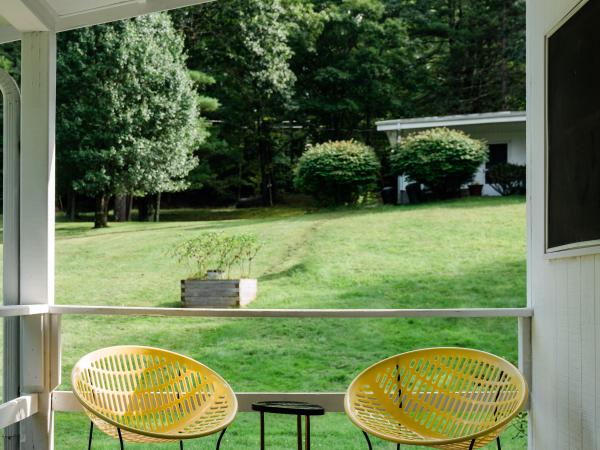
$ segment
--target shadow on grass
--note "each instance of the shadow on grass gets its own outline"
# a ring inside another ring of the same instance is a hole
[[[317,282],[307,288],[303,285],[302,303],[286,306],[290,308],[376,308],[387,309],[488,308],[513,308],[526,306],[526,260],[520,259],[499,261],[486,265],[475,265],[458,273],[432,273],[399,275],[395,278],[375,278],[354,283],[350,273],[345,280],[336,280],[337,285],[349,285],[353,287],[332,289],[328,286],[322,286]],[[259,277],[259,298],[250,307],[262,308],[273,303],[269,300],[260,301],[260,283],[267,281],[285,282],[286,278],[310,272],[304,264],[296,264],[282,271]],[[289,290],[294,291],[294,280],[290,279]]]
[[[56,237],[62,239],[68,239],[87,238],[138,233],[142,233],[167,230],[181,230],[182,232],[197,231],[209,232],[248,226],[285,221],[312,220],[314,219],[303,211],[295,215],[287,216],[281,216],[277,215],[271,216],[265,215],[261,217],[221,220],[215,219],[211,220],[179,221],[143,222],[129,222],[109,225],[108,227],[100,229],[94,229],[91,221],[87,227],[80,225],[74,226],[58,226],[56,229]],[[167,224],[179,223],[181,225],[167,225]],[[194,224],[202,224],[195,227]]]
[[[415,210],[439,208],[460,209],[467,209],[497,207],[525,203],[525,196],[515,196],[511,197],[479,197],[434,201],[413,205],[386,205],[346,206],[323,208],[286,207],[246,208],[242,209],[230,208],[210,209],[206,208],[194,209],[178,209],[166,210],[161,213],[161,222],[138,222],[134,220],[126,224],[146,225],[151,227],[166,222],[212,222],[245,221],[260,222],[265,221],[297,219],[318,214],[332,215],[333,219],[339,214],[343,215],[354,214],[360,215],[367,214],[396,212],[400,210]],[[84,217],[74,223],[89,223],[90,226],[73,227],[73,230],[86,231],[92,230],[92,217]],[[63,215],[58,215],[56,223],[73,223],[67,221]]]
[[[301,274],[306,273],[308,269],[305,263],[299,263],[293,265],[290,267],[280,271],[272,273],[267,274],[259,277],[259,281],[263,282],[281,279],[289,277],[297,276]]]

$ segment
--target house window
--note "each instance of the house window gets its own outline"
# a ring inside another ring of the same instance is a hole
[[[506,164],[508,161],[508,144],[505,143],[501,144],[489,144],[489,151],[488,160],[486,164],[486,184],[488,183],[487,176],[487,170],[496,165],[501,164]]]

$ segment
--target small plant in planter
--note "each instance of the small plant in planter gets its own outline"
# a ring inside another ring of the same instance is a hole
[[[227,235],[223,233],[206,233],[182,243],[174,249],[174,254],[180,262],[185,263],[190,269],[190,276],[185,280],[181,280],[181,299],[184,307],[222,307],[245,306],[255,299],[257,294],[257,279],[250,279],[253,261],[261,247],[255,235],[247,234]]]

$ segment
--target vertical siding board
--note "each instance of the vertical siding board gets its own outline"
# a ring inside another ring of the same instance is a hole
[[[595,299],[595,256],[589,256],[581,259],[581,313],[582,335],[582,377],[581,381],[582,401],[582,448],[587,449],[596,449],[596,385],[596,354],[595,347],[596,343],[595,320],[596,316]]]
[[[545,283],[544,286],[551,291],[550,295],[545,299],[550,299],[551,305],[546,304],[544,308],[550,308],[550,314],[546,320],[546,336],[552,336],[554,341],[552,344],[556,351],[559,347],[559,343],[560,337],[557,331],[559,322],[558,318],[560,309],[559,304],[560,297],[558,287],[557,274],[558,270],[556,264],[550,264],[548,274],[555,283]],[[549,370],[550,374],[549,384],[541,383],[545,390],[543,395],[551,398],[552,411],[547,415],[555,421],[558,420],[560,407],[560,398],[552,393],[553,387],[558,385],[559,381],[559,375],[557,370]],[[547,434],[553,436],[549,441],[544,443],[544,448],[549,448],[550,443],[555,444],[559,442],[559,438],[560,432],[559,427],[552,427]],[[544,367],[552,367],[557,364],[559,359],[557,351],[549,352],[548,358],[553,362]]]
[[[569,333],[567,299],[568,293],[567,289],[568,285],[567,266],[565,260],[553,262],[554,267],[556,300],[556,329],[555,331],[557,340],[556,349],[556,358],[555,363],[557,378],[557,382],[555,386],[562,386],[562,389],[556,389],[556,393],[558,405],[557,418],[558,423],[564,426],[557,427],[558,431],[557,448],[564,449],[570,449],[570,439],[568,431],[569,416],[568,412],[569,398],[570,393],[568,388],[569,378],[568,356],[569,358],[568,339]]]
[[[574,450],[582,450],[582,405],[581,398],[582,392],[581,388],[582,372],[582,354],[581,301],[580,258],[570,258],[567,264],[567,296],[562,300],[565,302],[568,314],[568,335],[565,337],[568,343],[568,389],[569,393],[568,398],[568,417],[570,444],[570,448]]]
[[[597,354],[600,349],[600,331],[597,331],[595,337],[596,360],[595,378],[596,389],[595,390],[596,414],[596,445],[592,448],[600,448],[600,381],[599,377],[600,373],[600,358]],[[600,323],[600,255],[596,255],[595,258],[594,270],[595,274],[595,296],[594,300],[595,306],[595,329]]]

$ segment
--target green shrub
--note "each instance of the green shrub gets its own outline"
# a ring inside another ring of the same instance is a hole
[[[360,143],[352,141],[335,141],[313,146],[302,155],[295,170],[295,185],[301,192],[311,195],[320,203],[329,205],[354,204],[364,195],[376,189],[380,168],[380,164],[372,148]]]
[[[504,164],[497,164],[487,170],[486,175],[487,183],[491,185],[493,189],[503,196],[517,195],[525,193],[526,179],[526,168],[525,166],[506,163]]]
[[[461,186],[471,181],[477,170],[486,159],[487,155],[487,147],[484,142],[472,138],[460,131],[443,128],[437,128],[413,134],[404,139],[399,146],[393,149],[390,159],[391,168],[396,175],[406,175],[411,181],[423,184],[429,188],[435,197],[440,198],[452,197],[460,192]]]
[[[227,235],[221,232],[209,232],[202,234],[195,238],[183,242],[174,249],[173,253],[179,261],[188,265],[190,269],[190,278],[205,279],[208,271],[220,272],[228,279],[232,278],[232,270],[239,269],[235,272],[243,279],[250,276],[253,261],[260,248],[256,235],[243,233],[234,235]]]

